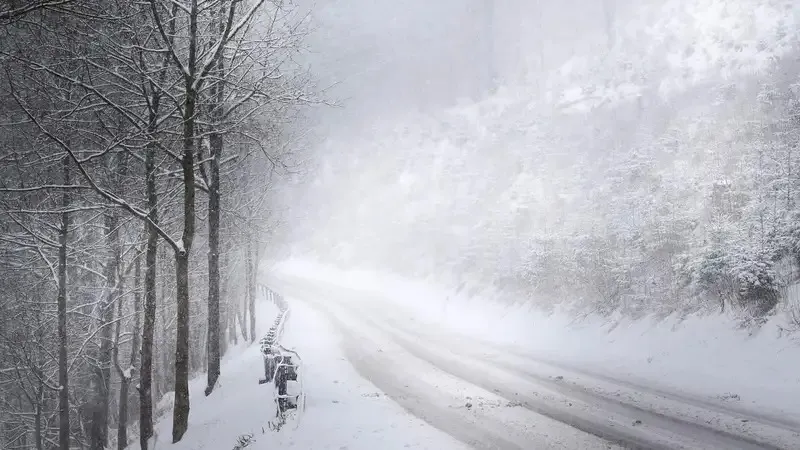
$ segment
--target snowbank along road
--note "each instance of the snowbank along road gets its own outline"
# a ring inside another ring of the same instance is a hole
[[[740,408],[594,373],[590,369],[573,367],[538,358],[523,351],[489,343],[467,336],[456,336],[420,323],[400,308],[374,298],[367,293],[303,279],[284,277],[273,282],[276,288],[289,298],[305,302],[325,315],[342,336],[346,355],[357,371],[412,414],[475,449],[587,448],[695,449],[800,449],[800,424],[774,414]]]

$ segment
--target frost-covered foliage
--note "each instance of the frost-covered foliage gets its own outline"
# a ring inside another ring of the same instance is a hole
[[[309,255],[347,267],[370,266],[405,274],[433,276],[445,282],[468,282],[496,286],[511,297],[528,299],[545,308],[560,302],[605,314],[618,310],[633,315],[734,307],[760,317],[775,309],[784,288],[795,282],[800,257],[799,194],[800,88],[797,66],[800,7],[790,0],[673,0],[666,2],[646,2],[618,17],[609,46],[599,39],[597,51],[574,56],[546,75],[531,73],[526,82],[509,85],[487,100],[434,115],[410,115],[400,120],[377,122],[356,136],[328,139],[320,149],[316,172],[290,199],[302,208],[302,219],[282,234],[296,255]]]

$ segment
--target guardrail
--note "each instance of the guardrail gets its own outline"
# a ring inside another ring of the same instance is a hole
[[[277,431],[287,423],[287,418],[289,411],[295,411],[297,420],[296,425],[299,425],[299,417],[305,409],[305,396],[303,388],[302,371],[302,360],[297,353],[282,346],[281,341],[290,310],[288,304],[282,296],[261,284],[261,289],[267,299],[273,301],[279,309],[279,313],[268,333],[259,342],[264,362],[264,378],[259,380],[259,384],[274,383],[273,396],[277,407],[275,419],[269,422],[270,429]]]
[[[280,343],[282,336],[285,324],[289,314],[288,304],[282,296],[263,285],[259,285],[266,298],[274,303],[279,308],[279,313],[267,334],[259,340],[262,353],[270,347],[274,346]]]

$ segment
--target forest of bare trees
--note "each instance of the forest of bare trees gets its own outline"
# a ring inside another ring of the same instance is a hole
[[[220,358],[232,343],[255,340],[255,288],[263,246],[277,219],[268,206],[274,177],[290,165],[287,126],[310,99],[307,78],[291,58],[300,48],[304,19],[278,0],[148,0],[139,2],[92,0],[0,1],[0,296],[0,449],[124,448],[137,438],[146,450],[161,412],[155,402],[174,391],[172,441],[179,442],[187,430],[191,400],[188,385],[191,374],[208,371],[206,395],[213,395],[220,373]]]

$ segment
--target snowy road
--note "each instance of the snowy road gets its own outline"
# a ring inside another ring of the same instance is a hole
[[[800,425],[780,417],[731,407],[724,404],[657,389],[536,358],[523,352],[463,336],[451,335],[419,322],[399,308],[385,302],[379,302],[366,293],[306,280],[284,278],[276,286],[290,299],[302,300],[324,314],[343,337],[346,355],[357,371],[408,411],[456,439],[478,449],[577,448],[638,448],[657,449],[692,448],[751,449],[800,448]]]

